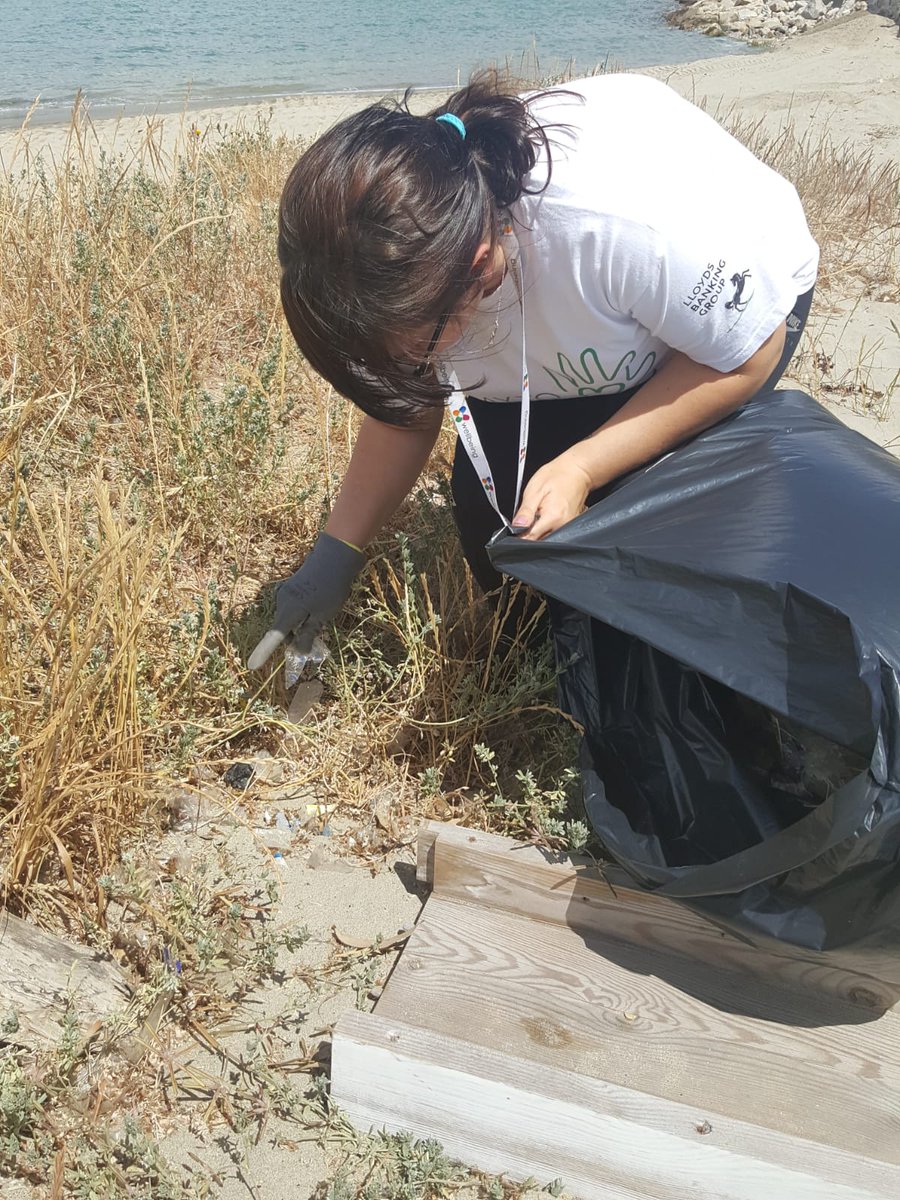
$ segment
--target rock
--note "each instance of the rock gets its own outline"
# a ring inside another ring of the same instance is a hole
[[[243,762],[236,762],[229,767],[224,774],[223,779],[226,785],[237,790],[245,790],[249,787],[254,775],[253,765]]]
[[[731,35],[748,41],[769,40],[803,32],[824,20],[844,16],[865,7],[900,19],[900,0],[868,0],[868,6],[864,0],[692,0],[681,0],[681,7],[666,18],[679,27],[712,36]]]

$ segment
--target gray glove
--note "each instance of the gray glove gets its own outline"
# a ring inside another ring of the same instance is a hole
[[[249,657],[248,666],[251,670],[259,669],[292,632],[296,632],[302,627],[305,635],[312,636],[338,613],[348,597],[354,580],[365,563],[365,556],[352,546],[323,532],[296,573],[279,585],[276,595],[276,609],[272,627],[261,639]]]

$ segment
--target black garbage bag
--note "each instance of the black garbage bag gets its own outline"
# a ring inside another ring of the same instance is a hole
[[[551,599],[562,705],[583,725],[582,767],[587,814],[608,852],[642,886],[688,903],[728,926],[820,950],[852,946],[892,956],[900,974],[900,462],[795,390],[764,395],[662,460],[618,483],[585,514],[542,542],[498,536],[490,551],[497,568],[534,586]]]

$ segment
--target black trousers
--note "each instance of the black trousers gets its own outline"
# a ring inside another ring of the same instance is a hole
[[[618,394],[538,401],[531,406],[529,441],[524,474],[525,483],[541,467],[599,429],[640,389],[636,388]],[[485,545],[503,524],[487,500],[478,477],[463,447],[457,442],[451,479],[454,514],[463,552],[477,583],[487,593],[499,587],[503,578],[491,565]],[[468,396],[469,406],[490,465],[500,509],[511,518],[517,471],[516,452],[521,411],[520,403],[491,403]],[[787,334],[781,359],[758,394],[772,389],[780,379],[796,349],[809,314],[814,288],[798,298],[787,320]],[[588,497],[589,505],[600,498],[601,492]]]

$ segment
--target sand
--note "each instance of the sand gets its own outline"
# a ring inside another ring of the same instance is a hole
[[[375,960],[371,983],[363,983],[358,993],[350,974],[332,978],[321,971],[338,947],[334,932],[361,945],[388,939],[417,922],[425,894],[415,878],[415,853],[412,847],[373,856],[375,870],[350,852],[350,838],[360,836],[360,824],[347,822],[338,810],[325,819],[324,832],[304,829],[294,834],[280,860],[273,860],[255,823],[281,810],[290,820],[304,816],[307,803],[319,801],[314,791],[290,782],[292,763],[283,781],[253,789],[242,799],[243,817],[236,823],[221,818],[227,807],[209,803],[209,819],[193,829],[168,834],[154,853],[159,862],[178,856],[190,876],[201,863],[227,859],[234,880],[276,881],[279,895],[275,924],[280,931],[305,928],[310,938],[299,948],[279,951],[278,978],[248,994],[224,1030],[216,1031],[221,1044],[236,1061],[249,1052],[254,1027],[272,1031],[272,1057],[288,1060],[328,1046],[330,1029],[345,1011],[372,1005],[366,997],[369,987],[383,984],[397,955],[392,953]],[[205,1104],[183,1103],[174,1118],[161,1116],[156,1134],[167,1159],[185,1170],[197,1169],[197,1160],[223,1181],[217,1200],[305,1200],[332,1178],[340,1159],[334,1148],[325,1149],[294,1123],[270,1114],[258,1144],[248,1137],[242,1164],[235,1161],[221,1125],[209,1128],[200,1116]],[[217,1076],[222,1062],[185,1037],[175,1047],[187,1068]],[[308,1076],[296,1074],[290,1081],[301,1094],[308,1085]],[[228,792],[217,785],[207,785],[210,797]]]

